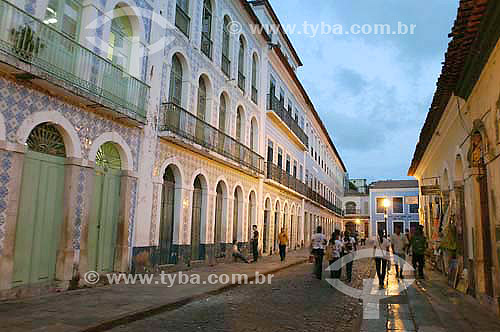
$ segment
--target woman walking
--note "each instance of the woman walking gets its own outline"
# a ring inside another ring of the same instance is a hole
[[[380,289],[384,289],[384,283],[386,274],[387,264],[389,257],[389,250],[390,244],[383,232],[379,232],[377,239],[375,240],[373,256],[375,257],[376,270]]]
[[[341,255],[342,247],[343,245],[341,240],[340,242],[340,232],[336,231],[332,234],[332,235],[327,248],[327,254],[330,266],[340,259]],[[336,270],[331,269],[330,271],[330,275],[332,279],[340,279],[341,273],[341,267],[338,268],[340,269]]]

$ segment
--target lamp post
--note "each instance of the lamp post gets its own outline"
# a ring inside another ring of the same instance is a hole
[[[385,231],[387,233],[387,231],[388,223],[387,225],[388,219],[388,208],[390,205],[390,200],[388,198],[384,198],[383,202],[384,210],[385,229]]]

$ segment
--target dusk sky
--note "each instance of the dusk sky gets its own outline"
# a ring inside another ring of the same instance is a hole
[[[305,65],[297,72],[327,128],[347,168],[351,178],[366,178],[370,181],[381,179],[405,179],[420,130],[430,105],[448,42],[448,36],[457,12],[458,0],[437,0],[433,1],[409,0],[320,0],[314,1],[292,0],[271,0],[272,4],[283,25],[296,24],[302,32],[288,35]],[[390,24],[395,28],[401,22],[408,25],[416,24],[415,35],[348,35],[318,34],[314,37],[302,33],[304,21],[310,24],[341,24],[346,31],[352,24]]]

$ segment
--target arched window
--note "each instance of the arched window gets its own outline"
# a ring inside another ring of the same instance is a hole
[[[128,73],[130,66],[130,60],[132,47],[132,43],[131,39],[133,35],[131,24],[129,19],[123,8],[116,7],[114,11],[115,18],[112,19],[111,28],[109,39],[108,59]]]
[[[250,133],[250,147],[253,151],[257,151],[258,147],[258,133],[257,122],[255,118],[253,118],[251,122]]]
[[[182,89],[183,73],[182,66],[179,59],[177,55],[174,55],[172,59],[172,65],[170,78],[169,97],[169,101],[179,106],[182,106]]]
[[[177,0],[176,3],[176,9],[175,24],[188,38],[189,36],[190,18],[188,14],[189,12],[189,0]]]
[[[244,74],[245,70],[245,63],[244,65],[245,57],[245,42],[242,36],[240,36],[239,41],[239,45],[238,66],[238,86],[244,93],[245,89],[245,81],[246,79]]]
[[[240,142],[242,142],[243,131],[242,128],[242,111],[240,107],[239,106],[237,110],[236,121],[236,140]]]
[[[203,53],[211,59],[212,59],[212,42],[211,38],[212,16],[212,6],[210,0],[204,0],[203,3],[202,31],[201,36],[201,49]]]
[[[258,102],[258,91],[257,87],[258,73],[257,75],[258,67],[258,62],[257,57],[254,53],[252,61],[252,78],[251,85],[252,83],[251,90],[251,98],[253,102],[257,104]]]
[[[356,214],[356,203],[354,202],[347,202],[346,205],[346,214]]]
[[[198,95],[198,104],[197,115],[201,120],[205,120],[206,112],[206,104],[207,94],[206,87],[204,79],[201,76],[199,80]]]
[[[225,132],[226,122],[226,113],[227,109],[226,100],[223,94],[222,94],[220,98],[219,113],[219,130],[223,132]]]
[[[230,77],[230,67],[231,63],[229,53],[230,55],[230,38],[229,25],[231,22],[230,18],[226,15],[224,18],[223,28],[222,45],[222,53],[221,68],[224,73],[229,77]]]

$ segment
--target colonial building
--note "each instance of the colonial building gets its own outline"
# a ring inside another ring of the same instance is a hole
[[[470,1],[461,1],[456,20],[452,29],[450,42],[433,101],[419,139],[409,173],[417,178],[420,184],[421,204],[420,216],[425,222],[426,235],[431,241],[433,252],[431,259],[438,269],[449,275],[459,289],[477,297],[495,312],[499,311],[500,281],[499,265],[500,251],[500,216],[498,208],[500,204],[500,158],[500,102],[499,98],[500,74],[500,3],[496,1]]]
[[[345,229],[354,232],[358,232],[363,239],[369,237],[370,221],[370,208],[369,189],[366,179],[349,179],[349,185],[344,194],[344,211],[345,215],[344,220]]]
[[[281,28],[265,30],[263,24],[281,25],[268,1],[220,0],[171,0],[156,2],[145,0],[82,1],[68,0],[0,0],[0,296],[6,297],[78,284],[81,275],[90,270],[102,273],[131,270],[141,266],[156,268],[165,265],[216,261],[225,257],[228,245],[235,241],[244,249],[249,245],[251,225],[258,225],[261,254],[274,254],[278,229],[284,227],[290,235],[290,249],[307,245],[314,226],[321,225],[329,232],[342,226],[343,184],[346,168],[296,73],[302,64],[288,37]]]
[[[370,222],[371,220],[370,234],[372,238],[376,237],[381,231],[389,236],[394,233],[395,227],[399,226],[403,233],[407,230],[412,231],[419,225],[419,201],[418,197],[419,193],[418,186],[418,182],[414,180],[387,180],[383,181],[377,181],[370,184],[369,189],[370,211]]]

